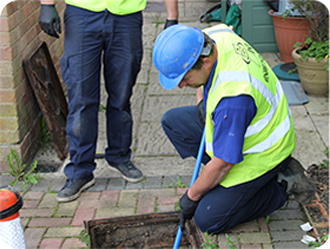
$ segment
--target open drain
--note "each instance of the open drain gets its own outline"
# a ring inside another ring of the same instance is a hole
[[[45,173],[52,173],[57,172],[61,165],[50,165],[38,164],[36,168],[36,172]]]
[[[144,215],[140,215],[105,219],[85,221],[85,227],[86,227],[91,239],[91,248],[166,248],[172,248],[174,243],[179,223],[179,212],[168,212],[166,213],[156,213]],[[186,229],[181,239],[180,248],[200,248],[201,244],[203,243],[202,238],[197,227],[193,221],[188,221],[186,224]]]

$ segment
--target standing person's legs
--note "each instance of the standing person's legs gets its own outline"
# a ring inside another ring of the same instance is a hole
[[[108,13],[105,23],[104,73],[107,92],[108,96],[106,113],[107,121],[107,135],[108,147],[106,150],[106,159],[109,164],[109,167],[122,175],[124,179],[132,182],[136,182],[143,179],[143,175],[141,171],[135,167],[131,160],[132,125],[133,124],[130,99],[132,95],[133,86],[135,85],[137,76],[140,70],[143,52],[142,41],[142,12],[121,16]]]
[[[183,159],[192,156],[196,158],[198,153],[200,143],[204,127],[199,118],[197,110],[197,106],[185,106],[183,107],[175,108],[170,110],[165,113],[161,121],[161,123],[165,133],[180,155]],[[211,159],[204,153],[202,161],[205,164]]]
[[[67,86],[69,103],[68,104],[69,113],[67,117],[67,133],[70,145],[70,162],[65,167],[64,171],[68,179],[65,185],[59,192],[57,197],[58,201],[70,201],[75,199],[80,196],[81,191],[91,186],[95,182],[92,173],[96,165],[94,161],[96,146],[98,123],[98,113],[100,94],[100,57],[102,49],[102,41],[99,34],[101,34],[102,14],[88,11],[73,6],[67,5],[64,16],[65,28],[64,54],[61,60],[62,72],[63,79]]]

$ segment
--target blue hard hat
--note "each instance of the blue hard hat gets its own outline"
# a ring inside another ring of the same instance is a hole
[[[159,71],[159,79],[162,86],[167,90],[173,89],[179,84],[186,74],[195,64],[203,48],[204,42],[204,34],[200,29],[187,26],[188,25],[176,24],[178,25],[173,25],[164,30],[156,39],[153,49],[153,63]]]

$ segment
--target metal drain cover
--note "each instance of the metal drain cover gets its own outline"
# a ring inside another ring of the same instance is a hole
[[[23,66],[28,80],[32,88],[50,133],[58,156],[61,160],[65,159],[68,153],[69,145],[66,133],[66,118],[68,111],[67,102],[57,74],[52,61],[49,51],[45,42],[43,42],[38,48],[27,55],[23,61]]]

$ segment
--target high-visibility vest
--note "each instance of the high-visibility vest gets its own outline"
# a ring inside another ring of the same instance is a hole
[[[92,11],[98,12],[103,11],[106,9],[109,11],[114,14],[120,15],[124,15],[133,13],[144,10],[146,6],[146,1],[148,0],[64,0],[67,4],[71,5]]]
[[[213,129],[212,114],[218,104],[222,98],[236,96],[244,94],[253,97],[258,111],[245,132],[243,150],[243,161],[237,164],[235,164],[220,184],[225,187],[231,187],[257,178],[275,167],[290,155],[295,150],[295,135],[292,117],[287,101],[282,88],[280,82],[264,59],[245,41],[234,33],[224,24],[221,24],[202,30],[207,34],[215,41],[218,53],[217,64],[207,98],[206,107],[206,121],[205,146],[207,154],[212,158],[213,156]],[[236,134],[228,134],[234,136]]]

